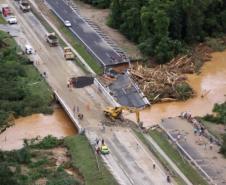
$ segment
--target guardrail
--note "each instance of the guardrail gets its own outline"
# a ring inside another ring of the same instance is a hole
[[[189,152],[186,152],[180,144],[176,141],[175,140],[169,132],[165,129],[163,125],[159,124],[160,128],[165,132],[172,141],[174,141],[181,152],[184,153],[184,154],[197,168],[206,178],[208,181],[209,183],[210,181],[211,185],[216,185],[218,184],[214,183],[214,181],[200,166],[188,153]]]
[[[96,74],[90,67],[86,62],[74,48],[65,40],[61,34],[49,20],[40,12],[39,12],[45,20],[54,30],[67,45],[71,47],[73,52],[74,52],[76,56],[79,60],[86,68],[91,74],[95,76]],[[95,78],[94,83],[95,85],[99,91],[100,92],[104,94],[104,95],[107,99],[112,105],[113,106],[120,106],[120,104],[116,102],[116,100],[110,94],[104,86]],[[150,105],[150,103],[148,100],[141,91],[137,85],[133,82],[132,81],[132,79],[130,79],[131,81],[137,90],[137,91],[140,95],[145,103],[145,104]],[[61,21],[64,21],[58,13],[47,3],[46,3],[49,8],[54,12]],[[38,9],[34,2],[30,1],[33,6],[37,9]],[[74,32],[70,27],[70,29],[72,33]],[[77,38],[80,40],[83,42],[81,39],[82,38]],[[75,33],[74,34],[76,37]],[[85,44],[84,42],[83,44]]]
[[[146,105],[150,105],[150,102],[149,101],[143,93],[138,86],[133,80],[130,76],[131,76],[131,73],[127,70],[126,74],[128,75],[131,82],[136,89],[139,94],[142,98]]]
[[[109,93],[104,86],[95,78],[94,79],[94,84],[100,93],[102,93],[106,98],[109,102],[110,104],[111,102],[112,106],[121,106],[120,104],[116,102],[116,100],[110,95],[110,91]]]
[[[69,28],[70,31],[75,35],[78,40],[79,38],[80,43],[81,41],[83,45],[84,44],[90,53],[100,61],[98,62],[102,62],[100,63],[105,66],[105,64],[96,54],[82,39],[72,28]],[[64,22],[64,20],[52,6],[47,2],[48,7],[53,11],[62,22]],[[75,12],[72,8],[72,11],[76,13],[77,16],[81,18],[82,19],[80,15],[77,14],[77,12]]]
[[[44,16],[42,12],[38,11],[37,13],[39,13],[43,18],[51,27],[63,41],[65,43],[69,46],[70,46],[76,57],[83,65],[86,69],[86,70],[90,72],[91,74],[96,75],[96,74],[92,69],[80,55],[71,45],[65,38],[64,40],[64,38],[58,30],[59,29],[56,29],[54,25]],[[33,1],[28,1],[30,2],[32,7],[34,7],[37,11],[38,9],[38,8]],[[51,7],[47,4],[47,5],[49,8]],[[33,9],[32,9],[33,11],[35,10]],[[52,11],[52,8],[51,9]]]
[[[78,119],[76,118],[75,117],[72,111],[71,110],[66,104],[60,96],[57,91],[54,91],[54,93],[56,97],[64,109],[68,114],[68,115],[74,124],[77,128],[80,135],[83,131],[84,131],[84,129],[80,124]]]

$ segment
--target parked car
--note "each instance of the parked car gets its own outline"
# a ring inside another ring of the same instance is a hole
[[[32,46],[29,45],[25,45],[25,53],[29,55],[34,53],[34,51],[32,47]]]
[[[8,16],[7,19],[9,24],[17,24],[17,20],[15,16]]]
[[[64,24],[66,27],[71,27],[71,22],[67,20],[66,21],[65,19]]]
[[[106,145],[102,145],[100,148],[100,150],[101,154],[105,155],[110,153],[109,149]]]

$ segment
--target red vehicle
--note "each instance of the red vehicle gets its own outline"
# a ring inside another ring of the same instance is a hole
[[[11,15],[11,11],[9,7],[3,7],[2,10],[2,15],[3,13],[4,17],[8,17],[7,16]]]

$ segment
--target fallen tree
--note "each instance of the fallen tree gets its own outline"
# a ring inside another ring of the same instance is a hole
[[[150,67],[147,65],[142,64],[138,62],[132,66],[130,71],[132,78],[136,81],[140,88],[151,102],[168,101],[185,100],[194,95],[194,93],[192,89],[186,81],[186,77],[185,74],[192,74],[198,72],[203,63],[211,59],[210,53],[212,50],[207,46],[203,44],[200,44],[187,55],[179,56],[173,59],[169,63],[162,65],[157,65],[154,67]]]

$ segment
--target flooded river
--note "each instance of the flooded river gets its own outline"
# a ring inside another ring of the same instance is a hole
[[[4,132],[0,135],[0,149],[5,150],[9,150],[21,148],[23,145],[23,139],[25,138],[30,139],[35,137],[38,136],[44,137],[48,135],[52,135],[60,138],[60,137],[72,135],[76,134],[77,132],[75,127],[69,118],[64,111],[60,108],[56,108],[55,110],[54,108],[54,113],[51,115],[36,114],[29,116],[20,118],[15,120],[15,125],[9,128]]]
[[[143,121],[145,126],[153,125],[154,124],[159,123],[162,118],[178,116],[181,112],[185,111],[189,111],[195,116],[202,116],[208,114],[206,113],[211,113],[214,103],[223,103],[226,99],[226,51],[222,52],[217,52],[212,54],[213,57],[211,61],[204,64],[201,70],[201,74],[197,75],[188,75],[188,80],[190,84],[196,93],[195,97],[184,102],[173,102],[154,104],[150,108],[145,110],[141,112],[141,121]],[[129,117],[135,120],[135,115],[129,115]]]

